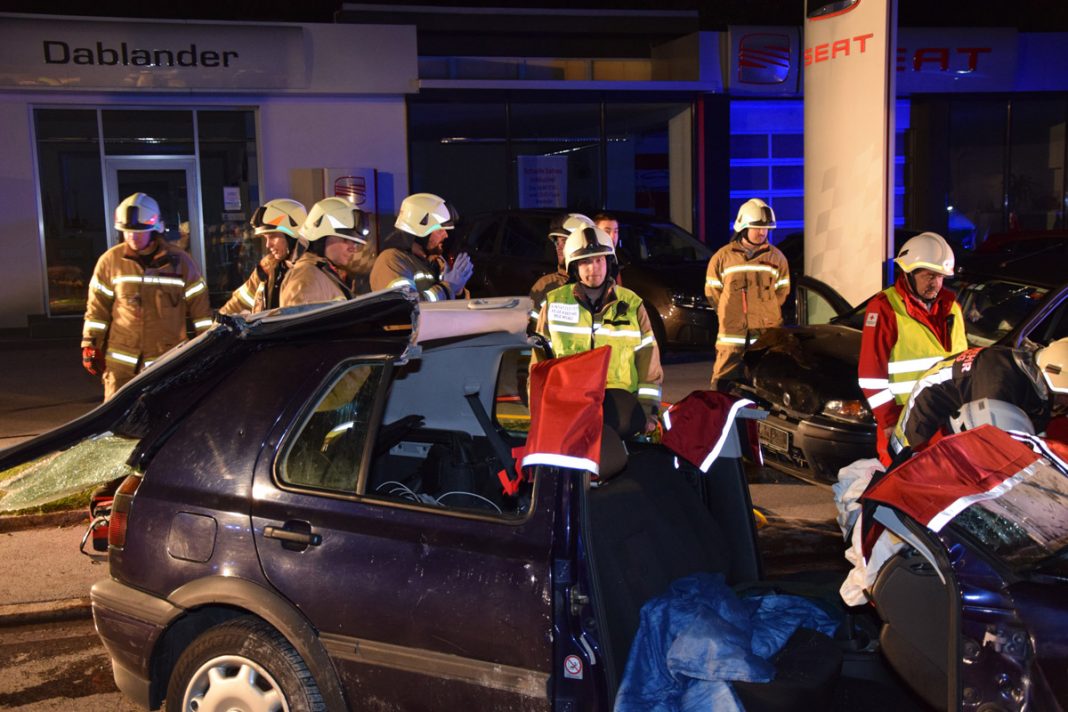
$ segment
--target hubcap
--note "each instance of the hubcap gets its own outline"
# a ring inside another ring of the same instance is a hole
[[[192,676],[184,694],[182,712],[290,712],[280,686],[264,668],[255,662],[240,656],[219,656],[204,663]]]

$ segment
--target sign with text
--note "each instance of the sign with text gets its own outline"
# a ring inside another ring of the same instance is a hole
[[[567,188],[568,168],[566,156],[519,155],[518,160],[519,208],[548,208],[561,207],[567,204]]]
[[[805,273],[827,282],[855,305],[883,287],[884,267],[892,246],[893,204],[894,97],[896,0],[859,0],[853,3],[825,3],[831,11],[821,14],[810,11],[804,25],[804,157]]]

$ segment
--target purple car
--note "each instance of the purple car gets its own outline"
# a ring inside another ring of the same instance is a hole
[[[810,582],[764,582],[738,434],[732,429],[707,473],[655,443],[618,441],[612,457],[602,457],[597,483],[589,472],[542,464],[506,493],[500,478],[530,424],[525,395],[530,343],[525,333],[529,300],[503,299],[421,304],[402,292],[382,292],[347,302],[227,319],[159,361],[93,413],[0,455],[0,471],[64,447],[93,449],[101,432],[126,441],[125,474],[115,494],[109,534],[109,576],[91,589],[94,618],[122,692],[148,709],[191,710],[611,710],[623,680],[645,603],[688,576],[716,573],[738,592],[805,590],[842,622],[834,636],[801,629],[769,660],[772,681],[734,683],[734,694],[746,710],[893,710],[929,708],[912,690],[930,687],[893,671],[874,636],[874,610],[836,607],[838,580],[820,589]],[[1044,622],[1066,606],[1055,571],[1012,569],[1019,596],[998,599],[1007,621],[1021,600],[1045,607]],[[946,628],[947,679],[943,708],[977,709],[965,695],[971,652],[968,630]],[[879,597],[880,612],[895,605],[929,626],[927,589],[908,587]],[[930,590],[951,617],[978,589],[959,571],[958,588]],[[1004,627],[1005,632],[1028,630],[1031,659],[1065,654],[1064,638],[1046,648],[1037,629]],[[1055,699],[1065,699],[1062,675],[1046,675]],[[948,562],[973,541],[945,541]],[[1011,696],[986,709],[1030,709]],[[987,576],[985,596],[1005,595],[1000,581]]]

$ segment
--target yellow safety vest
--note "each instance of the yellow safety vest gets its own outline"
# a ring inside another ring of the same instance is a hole
[[[945,349],[935,334],[925,325],[912,318],[907,312],[904,300],[894,287],[884,291],[896,317],[897,327],[897,340],[890,352],[887,366],[889,388],[898,404],[905,405],[916,382],[927,370],[946,357],[969,348],[963,326],[963,317],[959,305],[954,303],[950,310],[955,320],[951,333],[951,346],[949,350]]]

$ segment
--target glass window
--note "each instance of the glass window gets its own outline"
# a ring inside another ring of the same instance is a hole
[[[600,207],[599,202],[601,183],[601,157],[600,104],[576,103],[512,103],[510,128],[513,153],[510,157],[511,173],[515,183],[514,204],[521,208],[573,207],[581,212],[593,212]]]
[[[1003,100],[956,101],[950,107],[949,134],[949,192],[950,232],[957,235],[974,234],[975,244],[980,244],[990,233],[1004,230],[1004,162],[1006,105]]]
[[[194,155],[193,113],[188,110],[123,110],[102,110],[102,116],[105,152],[109,155]]]
[[[500,252],[501,256],[531,259],[542,261],[555,261],[555,248],[553,243],[546,238],[548,231],[548,218],[540,221],[524,217],[510,216],[507,220],[501,241]]]
[[[766,134],[733,134],[730,138],[730,145],[731,157],[740,159],[761,158],[768,158],[768,143]]]
[[[529,349],[507,351],[502,357],[495,396],[493,418],[496,424],[507,432],[524,437],[529,430],[530,420],[527,385],[531,353]]]
[[[35,109],[34,113],[43,223],[48,295],[48,311],[50,315],[81,315],[85,309],[88,286],[97,258],[108,248],[108,213],[103,204],[103,186],[96,110]]]
[[[692,218],[692,168],[690,162],[693,152],[692,112],[690,103],[610,103],[606,105],[607,194],[606,203],[611,209],[636,211],[671,219],[688,227]]]
[[[1011,164],[1009,178],[1009,226],[1027,230],[1048,230],[1063,226],[1064,196],[1065,126],[1068,104],[1064,99],[1043,100],[1013,100],[1011,104]]]
[[[1013,330],[1018,323],[1033,313],[1039,303],[1047,293],[1046,289],[1010,281],[991,280],[968,284],[962,284],[958,294],[969,342],[975,346],[989,346]]]
[[[279,480],[289,485],[355,494],[357,481],[365,459],[369,454],[366,450],[370,418],[383,370],[382,364],[361,363],[347,367],[335,381],[303,424],[292,445],[288,450],[279,471]]]

